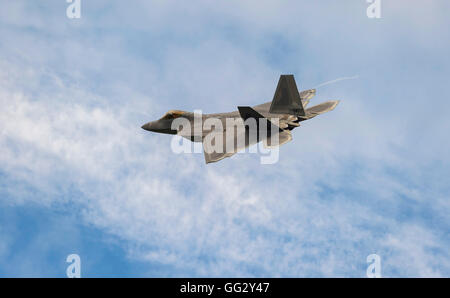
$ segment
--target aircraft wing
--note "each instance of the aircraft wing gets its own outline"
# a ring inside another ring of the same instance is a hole
[[[287,114],[299,116],[305,116],[305,112],[300,95],[297,88],[295,80],[293,75],[281,75],[270,108],[269,112],[276,114]],[[310,96],[309,94],[303,94],[306,98]]]
[[[260,114],[257,111],[250,107],[246,106],[239,106],[238,109],[242,119],[245,121],[250,118],[254,118],[257,122],[258,128],[258,134],[259,132],[260,119],[262,119],[266,122],[266,126],[268,131],[268,134],[270,134],[272,127],[273,127],[280,132],[284,130],[279,127],[278,127],[271,122],[271,121]]]
[[[219,161],[227,157],[230,157],[247,147],[244,143],[243,146],[238,147],[238,141],[237,143],[238,134],[235,134],[234,138],[227,138],[227,134],[220,131],[218,132],[212,132],[205,137],[203,141],[203,145],[205,161],[207,164],[210,163]],[[210,148],[210,142],[212,138],[214,143],[218,141],[220,137],[222,144],[219,153],[212,148]],[[238,136],[245,138],[245,130],[243,135]],[[231,148],[231,150],[226,150]]]
[[[241,127],[241,129],[234,127],[226,128],[225,133],[222,131],[214,131],[205,136],[203,140],[203,145],[205,161],[207,163],[217,162],[218,161],[231,156],[244,149],[261,141],[263,141],[265,147],[272,148],[283,144],[291,140],[292,138],[290,131],[281,129],[266,118],[250,107],[238,107],[238,109],[244,124],[244,121],[250,118],[254,118],[257,124],[256,131],[252,131],[257,135],[249,138],[250,133],[248,127]],[[266,120],[267,130],[267,135],[260,135],[260,119]],[[229,136],[226,132],[234,128],[234,133]],[[238,142],[239,138],[244,141]],[[218,144],[215,149],[212,147]],[[219,152],[215,150],[219,148]]]

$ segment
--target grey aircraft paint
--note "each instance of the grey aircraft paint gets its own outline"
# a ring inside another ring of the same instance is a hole
[[[172,110],[166,113],[161,119],[144,124],[142,128],[148,131],[167,134],[177,134],[190,140],[196,142],[203,142],[205,159],[206,163],[215,162],[230,156],[247,147],[264,140],[268,144],[282,145],[292,139],[291,131],[295,128],[300,126],[300,122],[311,119],[319,115],[332,110],[336,107],[339,102],[338,100],[324,102],[310,108],[306,108],[310,100],[316,93],[315,89],[306,90],[299,93],[293,75],[281,75],[272,101],[252,107],[238,107],[238,111],[223,113],[196,115],[194,113],[176,110]],[[222,125],[222,129],[219,136],[223,138],[223,148],[221,152],[208,152],[205,148],[205,139],[211,140],[218,132],[216,127],[212,130],[203,129],[205,122],[209,119],[218,119]],[[227,126],[227,119],[240,121],[250,119],[255,119],[257,127],[251,129],[245,125],[241,131],[242,136],[245,141],[243,144],[238,144],[237,139],[239,136],[239,129]],[[181,117],[185,119],[190,123],[191,129],[187,131],[179,128],[173,130],[172,125],[174,120]],[[259,127],[261,123],[267,126],[267,134],[260,134]],[[233,138],[227,137],[226,131],[234,129]],[[278,122],[276,127],[273,122]],[[265,137],[260,137],[260,135],[265,135]],[[226,146],[228,143],[233,145]],[[272,138],[276,136],[277,140]]]

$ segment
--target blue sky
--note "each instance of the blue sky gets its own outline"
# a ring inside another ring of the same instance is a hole
[[[382,1],[382,19],[369,19],[366,15],[367,1],[135,1],[132,5],[126,1],[82,0],[81,19],[67,19],[65,0],[13,1],[0,0],[0,179],[0,276],[65,277],[68,254],[80,254],[82,276],[217,277],[365,277],[368,254],[380,255],[383,277],[450,276],[450,201],[450,165],[449,118],[450,30],[448,1]],[[209,113],[235,110],[237,105],[254,105],[271,100],[280,74],[293,73],[301,90],[341,77],[359,77],[320,87],[311,104],[332,99],[342,100],[334,111],[311,120],[293,132],[293,140],[280,148],[280,161],[274,165],[261,165],[256,154],[241,154],[214,164],[205,165],[202,154],[173,154],[170,150],[171,137],[147,133],[139,127],[171,109],[200,110]]]

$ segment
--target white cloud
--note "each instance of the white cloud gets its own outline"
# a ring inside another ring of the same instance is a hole
[[[341,268],[348,268],[348,262],[356,262],[346,254],[354,250],[355,243],[362,242],[371,232],[363,226],[370,223],[374,229],[385,229],[398,223],[379,214],[354,198],[341,195],[320,196],[321,185],[326,185],[324,179],[329,179],[328,187],[339,189],[346,178],[346,164],[354,158],[366,164],[360,180],[351,180],[354,185],[349,188],[371,196],[382,204],[396,204],[391,200],[401,198],[396,193],[421,199],[422,193],[415,194],[385,174],[382,168],[369,164],[390,155],[387,141],[373,133],[365,135],[366,130],[360,127],[358,141],[366,144],[375,138],[378,151],[353,146],[344,129],[339,130],[327,128],[319,121],[315,121],[316,126],[304,127],[303,137],[309,142],[300,141],[301,155],[296,154],[298,143],[282,149],[281,164],[263,169],[257,164],[257,156],[243,155],[223,162],[221,166],[204,166],[202,157],[176,156],[169,151],[169,137],[145,134],[128,115],[129,105],[108,104],[104,99],[96,99],[94,108],[82,102],[78,103],[74,97],[98,98],[92,94],[72,91],[72,86],[64,86],[50,98],[48,94],[32,99],[19,91],[13,92],[14,86],[3,81],[0,92],[4,109],[1,115],[1,168],[10,176],[49,194],[45,201],[28,193],[22,196],[22,201],[8,202],[25,204],[31,199],[48,205],[60,203],[61,190],[74,185],[84,196],[70,199],[69,203],[81,206],[84,220],[140,247],[130,252],[132,256],[191,269],[201,275],[252,275],[254,268],[265,274],[278,276],[313,275],[342,275]],[[395,240],[397,236],[393,234],[388,242],[404,254],[399,259],[407,258],[409,252]],[[382,237],[377,237],[371,241],[381,249],[386,246]],[[364,244],[358,254],[372,253]],[[343,108],[341,114],[359,112]],[[414,268],[428,268],[422,262]],[[351,144],[342,146],[342,137]],[[421,245],[413,238],[408,242]],[[321,137],[307,133],[313,130]],[[345,118],[338,121],[345,126]],[[149,107],[153,100],[147,98]],[[355,271],[349,274],[360,276]]]

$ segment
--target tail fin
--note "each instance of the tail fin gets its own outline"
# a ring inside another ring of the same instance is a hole
[[[305,109],[311,99],[316,95],[316,89],[308,89],[310,90],[305,90],[301,92],[300,91],[300,96],[302,103],[302,104]]]
[[[295,80],[293,75],[281,75],[270,108],[270,113],[281,114],[287,114],[299,116],[305,116],[305,111],[296,84]]]

